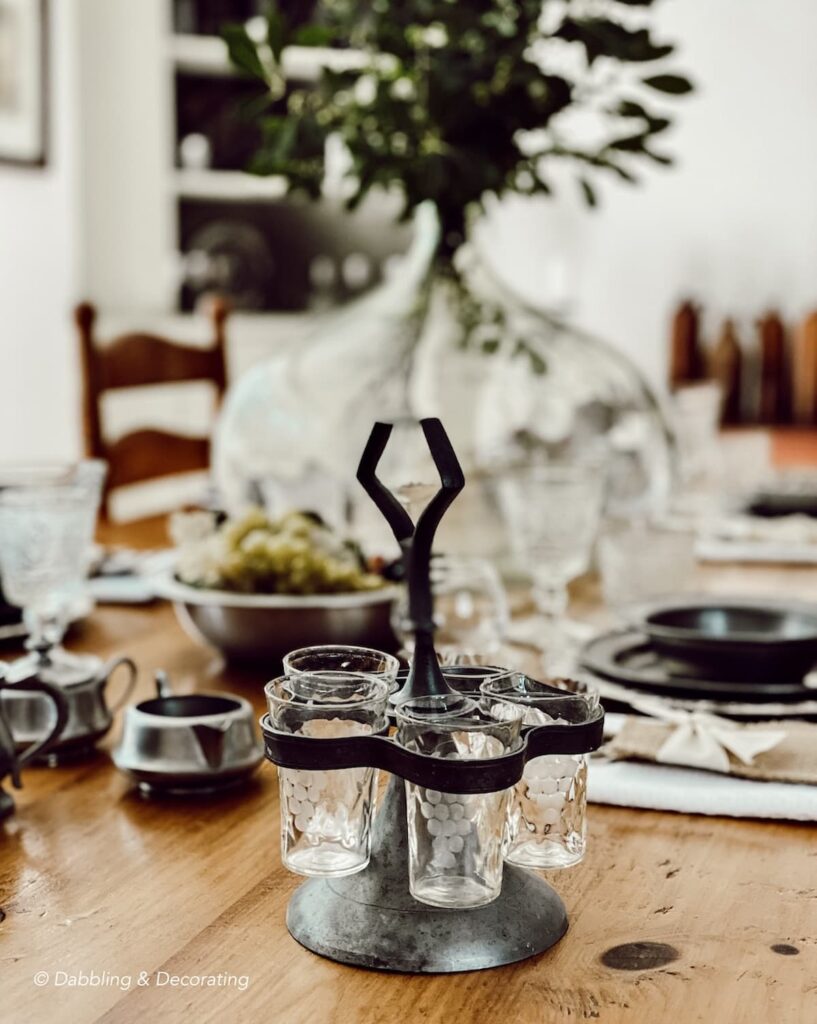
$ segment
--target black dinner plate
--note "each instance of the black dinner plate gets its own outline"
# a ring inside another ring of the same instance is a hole
[[[641,609],[634,625],[649,637],[655,650],[667,656],[698,666],[711,676],[724,682],[762,681],[768,679],[801,679],[817,662],[817,606],[801,603],[762,599],[708,597],[665,602]]]
[[[798,701],[817,697],[817,692],[803,685],[802,678],[772,674],[765,678],[740,681],[719,679],[696,665],[680,659],[669,657],[655,649],[647,636],[637,630],[625,629],[601,635],[586,644],[581,656],[581,667],[604,678],[647,693],[691,699],[706,699],[749,702]]]

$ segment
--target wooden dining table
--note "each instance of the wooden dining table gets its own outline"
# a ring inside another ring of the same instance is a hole
[[[588,854],[578,867],[546,875],[566,903],[571,925],[565,937],[546,954],[509,966],[482,972],[416,976],[361,970],[322,959],[295,943],[284,926],[287,902],[301,881],[280,864],[277,770],[266,762],[245,790],[194,799],[143,797],[109,760],[120,726],[119,720],[94,759],[57,768],[28,768],[14,815],[0,825],[0,1019],[4,1024],[220,1022],[287,1024],[498,1024],[591,1021],[654,1024],[704,1021],[716,1024],[813,1024],[817,1019],[817,829],[806,824],[710,817],[590,805]],[[182,629],[168,603],[138,607],[100,606],[69,637],[68,647],[105,657],[126,652],[140,667],[136,699],[150,695],[154,670],[165,669],[179,691],[228,690],[248,698],[261,714],[267,669],[227,667],[216,652],[196,643]],[[702,585],[719,590],[817,597],[817,569],[719,567],[706,571]],[[599,608],[593,583],[577,595],[576,613],[592,618]],[[112,535],[127,544],[151,543],[152,537],[127,528]]]

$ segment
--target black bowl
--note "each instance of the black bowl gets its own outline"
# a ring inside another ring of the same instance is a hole
[[[711,598],[660,605],[644,610],[637,625],[649,638],[653,648],[662,654],[681,659],[716,672],[722,681],[767,678],[802,678],[817,662],[817,606],[771,601]]]

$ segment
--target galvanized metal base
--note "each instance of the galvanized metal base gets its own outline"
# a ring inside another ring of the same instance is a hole
[[[301,886],[290,901],[287,914],[287,928],[298,942],[315,953],[341,963],[378,970],[418,973],[447,973],[483,969],[512,963],[540,953],[556,943],[566,933],[568,922],[564,904],[552,888],[530,871],[505,864],[502,893],[492,904],[474,910],[445,910],[432,908],[413,900],[408,888],[405,786],[401,779],[392,777],[381,809],[374,824],[372,855],[367,870],[342,878],[313,878]]]

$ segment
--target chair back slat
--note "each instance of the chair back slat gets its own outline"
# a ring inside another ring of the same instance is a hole
[[[209,440],[170,433],[161,430],[143,429],[126,434],[108,445],[107,450],[110,467],[109,472],[110,490],[151,479],[155,479],[208,469],[210,454]]]
[[[227,308],[223,301],[215,300],[212,305],[213,342],[209,349],[180,344],[148,332],[128,333],[101,347],[93,334],[97,311],[90,303],[83,303],[75,310],[75,321],[78,329],[83,383],[83,426],[86,455],[107,460],[109,469],[103,501],[103,514],[108,516],[110,492],[118,487],[209,468],[209,440],[160,430],[142,429],[131,432],[113,442],[106,441],[102,420],[101,398],[106,392],[174,383],[208,381],[214,385],[217,406],[226,388],[225,327]]]
[[[224,362],[220,350],[213,348],[208,349],[174,344],[150,334],[128,334],[95,354],[99,364],[99,383],[102,390],[106,390],[203,380],[213,381],[219,391],[224,390]]]

